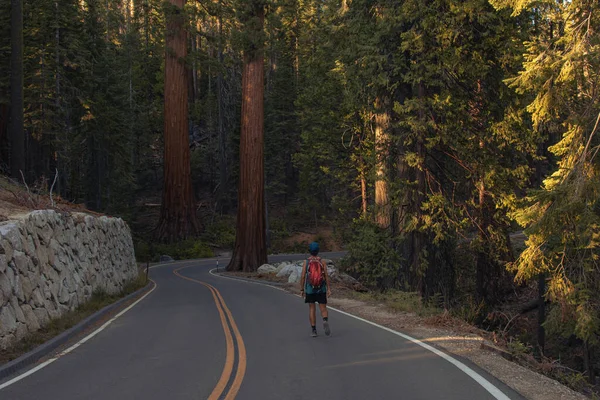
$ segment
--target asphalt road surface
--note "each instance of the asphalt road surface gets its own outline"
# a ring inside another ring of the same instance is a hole
[[[96,399],[235,399],[245,400],[318,399],[339,400],[360,399],[447,400],[488,399],[522,399],[517,393],[473,365],[454,356],[445,358],[401,336],[335,311],[329,311],[332,336],[326,337],[319,322],[319,337],[311,338],[307,307],[299,297],[267,286],[218,277],[209,272],[217,265],[215,259],[167,264],[151,269],[150,276],[158,285],[151,293],[100,332],[67,354],[61,355],[52,363],[0,390],[0,400],[54,399],[67,400]],[[275,256],[270,261],[288,260],[304,256]]]

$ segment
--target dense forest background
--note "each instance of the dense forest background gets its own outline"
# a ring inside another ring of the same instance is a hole
[[[238,191],[244,55],[250,45],[261,43],[264,59],[264,200],[267,217],[266,238],[270,251],[305,251],[305,243],[288,240],[299,231],[311,233],[328,247],[341,246],[351,250],[344,262],[345,269],[373,289],[414,292],[426,303],[452,310],[490,330],[510,331],[537,355],[558,356],[568,349],[570,366],[595,381],[600,323],[598,245],[600,238],[600,190],[597,129],[600,116],[600,3],[590,0],[403,0],[187,0],[185,8],[187,86],[191,176],[200,233],[166,244],[153,234],[159,220],[163,179],[165,64],[167,24],[173,4],[157,0],[0,0],[0,148],[2,172],[40,192],[50,190],[73,203],[84,203],[89,209],[123,217],[133,229],[138,257],[145,260],[167,251],[179,257],[209,256],[214,248],[233,248]],[[22,64],[24,158],[11,145],[11,102],[19,77],[14,68],[14,4],[23,6]],[[510,326],[514,319],[499,311],[508,302],[521,302],[516,315],[538,312],[532,325]],[[24,176],[14,174],[17,163]]]

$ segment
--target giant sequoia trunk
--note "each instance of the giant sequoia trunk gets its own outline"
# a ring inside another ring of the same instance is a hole
[[[196,216],[191,181],[191,174],[188,123],[188,98],[187,73],[185,63],[185,59],[187,55],[187,45],[183,11],[185,0],[170,0],[171,6],[167,12],[166,53],[165,75],[164,168],[164,179],[163,198],[159,223],[157,229],[157,239],[166,242],[172,242],[196,235],[200,229]]]
[[[23,7],[22,0],[11,0],[11,59],[10,96],[11,105],[9,130],[10,148],[11,160],[10,158],[11,174],[14,178],[21,179],[21,171],[25,174],[25,154],[24,123],[23,108],[24,104],[23,73]]]
[[[242,104],[240,150],[240,176],[238,196],[238,210],[235,248],[231,261],[226,270],[231,271],[254,271],[267,261],[265,208],[264,195],[264,84],[264,63],[262,38],[252,49],[248,49],[244,55],[244,66],[242,80]],[[247,33],[252,37],[259,38],[263,28],[264,20],[264,9],[260,6],[255,6],[252,18],[256,22],[248,24],[253,31]]]

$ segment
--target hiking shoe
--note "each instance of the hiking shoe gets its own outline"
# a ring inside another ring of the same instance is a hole
[[[316,329],[313,329],[311,335],[312,337],[316,337],[318,336],[317,333]]]
[[[329,323],[328,321],[324,321],[323,324],[326,336],[330,336],[331,332],[330,328]]]

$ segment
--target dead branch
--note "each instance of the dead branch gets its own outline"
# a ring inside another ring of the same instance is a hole
[[[55,208],[55,203],[53,199],[53,189],[55,184],[57,180],[58,174],[58,170],[56,167],[56,171],[54,180],[52,185],[51,186],[50,190],[50,194],[49,194],[52,207]]]

